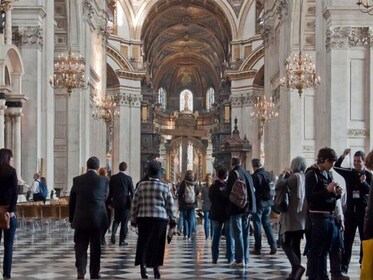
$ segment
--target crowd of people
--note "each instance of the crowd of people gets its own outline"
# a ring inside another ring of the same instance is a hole
[[[255,242],[251,254],[262,255],[262,226],[267,238],[270,254],[276,254],[279,243],[293,268],[286,280],[301,279],[306,272],[309,280],[329,280],[327,264],[329,258],[331,280],[347,280],[354,239],[358,228],[361,241],[373,238],[373,208],[372,175],[366,168],[373,169],[373,151],[365,158],[363,151],[357,151],[353,156],[353,168],[344,168],[340,166],[351,150],[346,148],[339,158],[332,148],[321,148],[318,153],[316,163],[307,168],[306,160],[302,157],[297,157],[292,160],[289,168],[285,168],[276,181],[272,174],[266,170],[260,159],[252,159],[253,174],[242,167],[240,158],[232,157],[230,167],[222,166],[216,170],[216,179],[211,174],[207,174],[203,185],[197,184],[192,170],[186,171],[184,179],[173,188],[164,181],[161,165],[156,159],[148,161],[145,168],[146,174],[134,188],[132,178],[126,174],[127,165],[124,161],[119,164],[119,172],[108,179],[105,168],[100,168],[99,158],[92,157],[87,160],[87,172],[74,178],[69,201],[69,219],[74,232],[77,279],[84,279],[87,265],[87,250],[90,245],[90,261],[89,272],[91,279],[100,279],[101,246],[106,244],[105,235],[110,226],[111,213],[114,212],[110,242],[116,244],[116,231],[120,228],[118,246],[127,246],[128,223],[137,230],[138,236],[135,264],[140,266],[141,279],[148,279],[147,267],[152,267],[155,280],[161,277],[159,267],[163,265],[166,237],[170,243],[174,232],[182,234],[185,240],[192,240],[196,231],[196,211],[198,199],[202,200],[202,216],[205,239],[212,239],[211,246],[212,264],[221,263],[219,248],[224,234],[225,238],[225,258],[228,265],[237,268],[246,268],[249,262],[249,235],[252,222]],[[4,250],[3,279],[11,279],[12,252],[16,228],[17,178],[16,171],[12,166],[12,151],[0,148],[0,220],[7,217],[7,225],[0,232],[4,232]],[[279,240],[276,240],[270,221],[270,216],[273,211],[279,212]],[[343,190],[333,178],[332,168],[343,177],[347,187]],[[275,196],[286,191],[285,207],[277,207]],[[301,240],[306,237],[305,250],[301,252]],[[364,251],[360,249],[360,261],[364,261]],[[40,180],[35,174],[35,189]],[[302,261],[302,255],[306,256],[308,262]],[[177,204],[180,212],[177,219]]]

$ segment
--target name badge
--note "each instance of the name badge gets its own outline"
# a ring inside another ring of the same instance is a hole
[[[353,191],[353,198],[356,199],[360,198],[360,191],[356,190],[358,191]]]

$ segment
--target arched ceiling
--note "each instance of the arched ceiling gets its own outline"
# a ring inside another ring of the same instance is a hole
[[[150,12],[143,26],[141,37],[144,43],[143,49],[144,53],[144,58],[149,66],[148,70],[152,77],[155,89],[161,86],[166,86],[182,84],[187,88],[188,82],[193,83],[199,81],[202,89],[212,86],[216,88],[219,84],[221,75],[224,70],[224,66],[229,56],[229,47],[232,36],[228,21],[223,13],[216,4],[215,1],[207,0],[167,0],[157,2]],[[173,88],[170,92],[178,91],[178,88]],[[184,80],[175,81],[179,77]],[[185,77],[190,75],[190,79]]]

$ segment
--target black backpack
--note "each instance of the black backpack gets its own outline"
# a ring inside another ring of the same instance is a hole
[[[260,198],[262,201],[266,201],[273,200],[275,195],[275,184],[272,179],[272,176],[269,174],[265,174],[257,173],[260,174],[263,178],[260,188]]]

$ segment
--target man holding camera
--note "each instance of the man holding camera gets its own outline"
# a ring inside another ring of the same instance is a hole
[[[372,174],[366,170],[364,164],[365,156],[364,152],[360,151],[355,152],[353,159],[354,168],[342,168],[341,165],[344,159],[351,151],[351,149],[345,149],[343,153],[335,163],[334,170],[344,178],[346,183],[347,205],[345,213],[344,249],[344,253],[342,259],[342,271],[347,274],[351,256],[352,249],[357,227],[359,230],[360,240],[364,240],[363,232],[365,209],[367,206],[368,197],[372,178]],[[362,257],[362,250],[360,250],[360,262]]]
[[[309,240],[311,248],[308,256],[309,280],[325,279],[329,279],[327,273],[327,258],[328,254],[331,250],[331,246],[333,242],[334,234],[335,222],[333,213],[335,209],[337,200],[341,197],[342,191],[341,187],[335,182],[334,182],[330,171],[337,159],[337,155],[333,149],[325,147],[319,150],[316,164],[312,165],[306,172],[306,197],[309,207],[309,217],[311,225]],[[332,280],[344,280],[349,278],[340,274],[336,275],[332,275]]]

